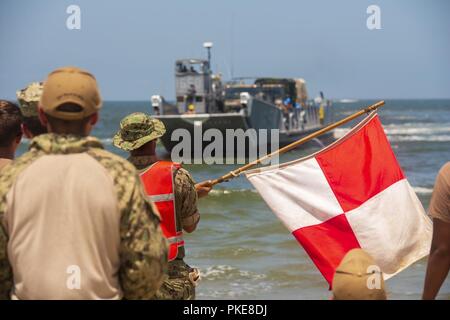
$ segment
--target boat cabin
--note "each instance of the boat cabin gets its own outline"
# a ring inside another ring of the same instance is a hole
[[[194,106],[195,113],[205,113],[209,112],[208,108],[212,93],[212,83],[210,66],[208,60],[194,59],[185,59],[181,60],[177,60],[175,64],[175,75],[176,97],[176,105],[180,114],[186,113],[189,109],[190,104]]]

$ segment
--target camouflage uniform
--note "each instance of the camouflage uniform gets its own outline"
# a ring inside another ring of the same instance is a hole
[[[142,113],[135,113],[128,116],[121,121],[119,132],[115,136],[113,142],[116,147],[128,151],[136,149],[148,142],[161,137],[165,132],[165,128],[162,122],[156,119],[150,117]],[[180,247],[177,258],[169,263],[169,277],[155,295],[154,299],[191,300],[195,299],[195,283],[190,280],[190,275],[199,271],[192,268],[184,262],[185,252],[184,247]],[[186,169],[180,168],[174,173],[175,195],[175,202],[177,225],[180,230],[185,226],[193,225],[197,223],[200,217],[198,212],[197,203],[198,200],[194,180]],[[150,156],[131,156],[127,159],[140,171],[144,171],[154,163]]]
[[[159,287],[167,270],[167,242],[162,235],[159,225],[160,221],[159,215],[155,207],[146,201],[135,169],[126,161],[104,150],[100,142],[92,137],[81,137],[69,135],[44,134],[33,139],[28,152],[18,158],[10,165],[4,168],[0,177],[0,298],[8,300],[13,284],[13,273],[7,256],[8,234],[2,222],[7,208],[7,194],[17,177],[30,165],[44,155],[58,155],[80,153],[85,153],[100,163],[112,178],[116,193],[120,212],[120,256],[119,281],[121,285],[124,299],[150,299]]]

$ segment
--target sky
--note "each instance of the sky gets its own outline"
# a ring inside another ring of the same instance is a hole
[[[180,58],[206,58],[206,52],[202,45],[206,41],[213,41],[212,66],[215,72],[221,72],[225,80],[243,76],[301,77],[305,79],[310,95],[315,96],[322,90],[328,98],[364,98],[391,99],[450,98],[450,0],[344,0],[340,1],[324,0],[305,1],[295,0],[229,0],[225,1],[205,0],[126,0],[0,0],[0,99],[15,99],[15,92],[32,81],[43,80],[51,70],[62,66],[73,65],[87,69],[96,76],[104,100],[149,100],[152,94],[161,94],[170,100],[174,98],[174,61]],[[65,24],[70,15],[65,11],[69,5],[79,5],[81,12],[81,30],[69,30]],[[376,5],[380,7],[381,29],[368,30],[366,22],[370,15],[366,12],[368,5]]]

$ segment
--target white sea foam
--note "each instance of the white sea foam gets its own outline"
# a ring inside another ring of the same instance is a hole
[[[112,140],[114,139],[111,138],[103,138],[99,140],[104,144],[112,144]]]
[[[335,129],[334,130],[334,138],[337,139],[341,138],[350,131],[350,128],[337,128]]]
[[[254,189],[214,189],[210,191],[209,195],[218,196],[236,193],[249,192],[253,193],[257,193],[258,192]]]
[[[404,123],[406,124],[396,125],[391,124],[384,126],[386,134],[391,135],[440,135],[450,133],[450,124],[446,126],[441,126],[443,125],[438,126],[431,124],[409,123]]]
[[[433,190],[432,188],[418,187],[413,187],[413,189],[416,193],[421,194],[430,194],[434,191]]]
[[[210,266],[205,269],[200,269],[201,277],[206,280],[228,279],[233,280],[245,279],[250,280],[258,280],[265,279],[267,276],[264,274],[260,274],[245,270],[241,270],[235,267],[227,265],[213,265],[215,266]]]
[[[272,284],[268,280],[266,275],[240,269],[227,265],[216,265],[214,266],[210,266],[205,269],[201,268],[200,271],[202,281],[208,281],[209,284],[218,282],[223,284],[218,286],[216,285],[209,289],[204,289],[206,286],[200,286],[197,296],[210,298],[225,297],[234,298],[251,296],[270,291],[272,288]]]
[[[430,136],[416,135],[413,135],[409,136],[388,136],[389,140],[393,142],[402,142],[406,141],[421,142],[450,142],[450,135],[434,135]]]
[[[196,294],[199,297],[203,299],[221,299],[225,298],[232,299],[244,299],[261,295],[263,293],[271,292],[273,287],[271,283],[265,281],[251,282],[243,282],[227,282],[219,286],[215,286],[216,289],[206,289],[201,284]]]
[[[437,126],[432,124],[410,123],[406,123],[398,125],[396,124],[385,125],[384,128],[386,134],[391,142],[415,141],[420,142],[420,141],[427,142],[446,142],[450,141],[450,125],[441,125]],[[334,137],[337,139],[341,138],[350,131],[350,128],[336,128],[334,131]]]

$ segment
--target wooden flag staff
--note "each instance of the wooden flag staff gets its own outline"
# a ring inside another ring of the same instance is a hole
[[[238,176],[243,172],[251,168],[272,157],[277,154],[282,154],[295,148],[300,145],[305,143],[323,134],[348,122],[364,114],[367,114],[377,109],[385,104],[385,101],[379,101],[347,117],[325,127],[292,143],[281,148],[276,151],[264,156],[249,163],[218,178],[211,181],[212,185],[215,185],[229,180]]]

